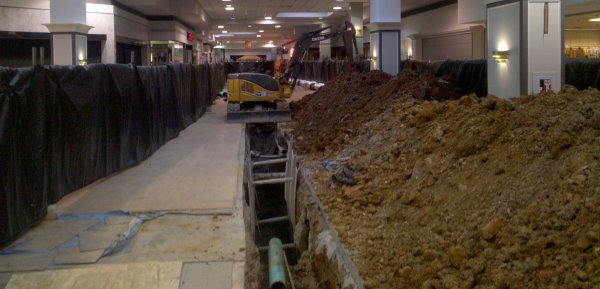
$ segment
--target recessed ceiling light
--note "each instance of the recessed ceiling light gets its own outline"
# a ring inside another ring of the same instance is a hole
[[[337,6],[333,7],[333,10],[340,10],[343,8],[340,6]]]
[[[230,41],[227,41],[227,43],[230,43]]]
[[[275,16],[278,18],[308,18],[327,17],[333,14],[333,12],[280,12]]]
[[[265,20],[270,20],[273,18],[270,16],[265,16]]]
[[[219,38],[221,36],[219,35],[215,35],[216,38]]]
[[[219,30],[220,29],[223,29],[224,27],[224,25],[218,25]]]
[[[262,33],[264,32],[264,30],[260,30],[257,32]]]
[[[252,26],[253,25],[248,25],[248,28],[251,28]]]
[[[234,9],[234,7],[230,5],[227,5],[225,8],[225,10],[229,11],[233,11]]]
[[[263,37],[259,34],[255,36],[259,38],[261,37]]]
[[[600,17],[596,18],[594,18],[589,20],[589,21],[594,22],[600,22]]]
[[[273,27],[277,28],[281,28],[281,25],[276,25]]]
[[[223,30],[222,33],[226,34],[228,31],[227,30]]]

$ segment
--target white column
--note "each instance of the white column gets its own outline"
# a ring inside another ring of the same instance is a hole
[[[521,95],[521,63],[522,47],[520,31],[521,27],[520,23],[521,19],[521,4],[518,0],[517,2],[508,3],[490,4],[487,9],[487,65],[488,87],[488,94],[503,98],[515,97]],[[494,52],[507,53],[507,60],[494,58]]]
[[[370,38],[371,69],[381,70],[389,74],[394,75],[400,71],[401,61],[401,0],[370,0],[370,17],[371,23],[369,24]]]
[[[50,24],[45,24],[52,36],[52,63],[56,65],[70,65],[83,64],[87,63],[87,33],[93,27],[86,25],[86,0],[52,0],[50,3]]]
[[[546,88],[556,92],[560,91],[564,82],[563,77],[563,50],[562,7],[560,1],[548,1],[544,3],[532,3],[529,1],[527,9],[527,26],[522,29],[523,33],[527,33],[527,94],[536,94],[543,90],[545,83]]]
[[[328,40],[324,40],[319,42],[319,50],[320,60],[331,59],[331,41],[329,38]],[[321,23],[321,28],[331,26],[326,23]]]
[[[527,1],[491,3],[487,5],[487,39],[488,93],[503,98],[508,98],[526,94],[536,94],[544,90],[551,90],[557,92],[561,89],[564,82],[563,75],[564,68],[563,49],[563,3],[559,0],[549,0],[545,2],[527,0]],[[507,59],[498,60],[506,55]]]
[[[361,2],[350,2],[350,20],[356,31],[356,35],[358,54],[360,57],[364,56],[363,41],[363,3]]]

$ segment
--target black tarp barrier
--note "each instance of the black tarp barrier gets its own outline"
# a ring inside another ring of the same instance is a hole
[[[346,60],[324,60],[322,61],[303,61],[303,68],[301,73],[299,79],[318,82],[325,83],[335,78],[339,75],[345,71]],[[360,72],[370,71],[370,65],[369,61],[358,61],[353,63],[352,68]]]
[[[110,174],[141,162],[186,127],[200,118],[216,95],[211,87],[224,87],[223,65],[176,65],[149,67],[136,67],[132,65],[112,65],[96,64],[84,66],[51,66],[16,69],[0,68],[0,244],[6,244],[44,217],[48,205],[56,202],[65,195]]]
[[[486,60],[469,60],[465,61],[459,60],[448,60],[441,63],[434,76],[445,78],[458,87],[462,89],[465,94],[475,93],[477,96],[482,97],[487,95],[487,67]],[[436,65],[434,63],[430,65]]]
[[[274,61],[261,61],[259,62],[225,62],[224,66],[225,68],[226,74],[231,73],[247,73],[249,72],[254,73],[258,73],[267,74],[274,77],[275,68]]]
[[[589,87],[594,87],[600,90],[600,59],[576,59],[567,59],[565,65],[565,83],[573,86],[580,90],[585,89]]]

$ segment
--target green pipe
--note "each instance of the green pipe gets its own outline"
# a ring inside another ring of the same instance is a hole
[[[277,238],[272,238],[269,243],[269,279],[270,289],[286,289],[286,279],[284,259],[282,242]]]

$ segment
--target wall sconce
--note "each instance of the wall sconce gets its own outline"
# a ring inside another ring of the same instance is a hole
[[[377,56],[372,56],[368,58],[373,64],[374,65],[376,65]]]
[[[496,62],[501,63],[506,63],[508,59],[509,53],[509,51],[493,51],[492,56],[495,60]]]
[[[78,64],[82,66],[87,64],[87,60],[85,59],[80,59],[78,62]]]

